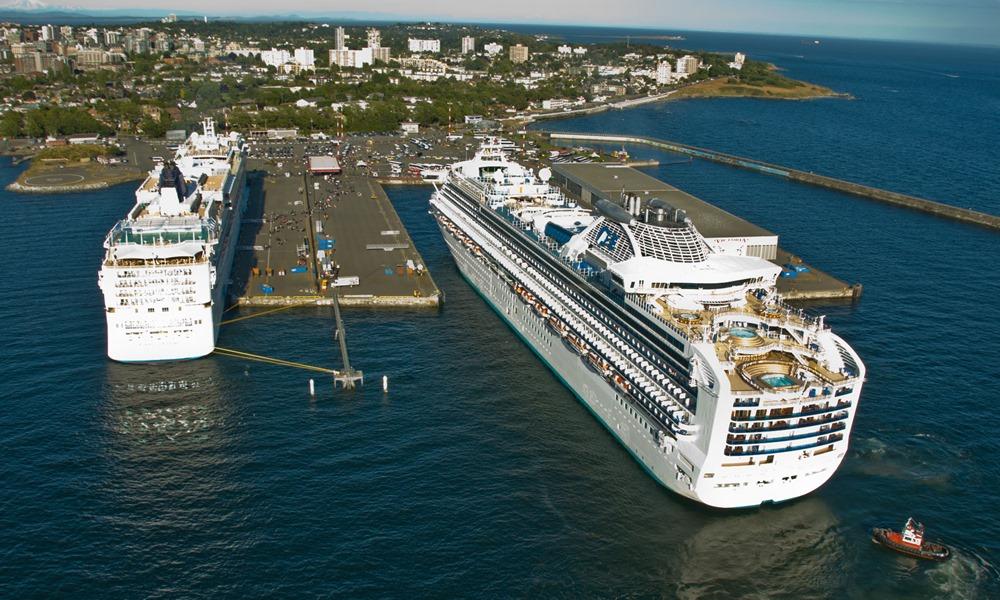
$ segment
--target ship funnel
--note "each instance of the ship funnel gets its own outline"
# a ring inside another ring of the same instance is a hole
[[[594,208],[601,214],[611,220],[620,223],[627,224],[631,223],[633,219],[631,214],[625,208],[607,200],[599,199],[594,204]]]

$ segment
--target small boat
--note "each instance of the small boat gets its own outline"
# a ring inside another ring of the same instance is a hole
[[[951,554],[950,549],[944,545],[924,540],[924,525],[916,521],[912,517],[907,520],[902,533],[886,528],[874,528],[872,532],[872,541],[890,549],[917,558],[940,561],[948,560]]]

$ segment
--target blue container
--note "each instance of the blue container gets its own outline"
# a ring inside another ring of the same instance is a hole
[[[294,266],[296,267],[292,267],[289,271],[292,273],[305,273],[309,270],[306,266]]]
[[[262,293],[266,295],[269,295],[273,293],[273,288],[271,285],[265,284],[261,284],[260,287]]]
[[[780,273],[780,277],[785,278],[796,278],[798,274],[798,272],[794,270],[788,271],[784,270]]]

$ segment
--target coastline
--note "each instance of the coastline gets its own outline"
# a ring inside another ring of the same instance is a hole
[[[741,93],[731,93],[736,90],[722,91],[728,84],[719,80],[710,79],[677,88],[663,93],[604,103],[599,105],[575,109],[532,114],[514,119],[525,125],[538,121],[577,117],[605,112],[611,110],[621,110],[657,102],[688,99],[737,98],[751,98],[769,100],[787,100],[798,101],[828,99],[854,100],[854,96],[848,93],[838,92],[825,87],[797,80],[788,80],[795,82],[796,86],[792,88],[778,88],[771,86],[756,86],[741,84],[732,87],[739,87]],[[794,95],[775,91],[797,89],[803,86],[809,92]]]
[[[26,194],[57,194],[100,190],[105,189],[133,181],[138,181],[142,179],[141,175],[136,177],[114,181],[103,181],[62,185],[36,186],[22,184],[17,181],[8,184],[5,188],[7,191]]]

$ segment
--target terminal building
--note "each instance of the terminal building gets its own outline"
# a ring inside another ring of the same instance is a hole
[[[336,158],[332,156],[309,156],[308,163],[310,173],[314,175],[339,175],[341,172],[341,168]]]
[[[560,186],[568,196],[589,207],[599,198],[623,205],[635,197],[643,208],[652,198],[659,198],[675,208],[683,210],[714,250],[775,260],[778,253],[778,235],[773,233],[633,168],[620,165],[604,165],[591,163],[577,164],[552,164],[553,183]]]

